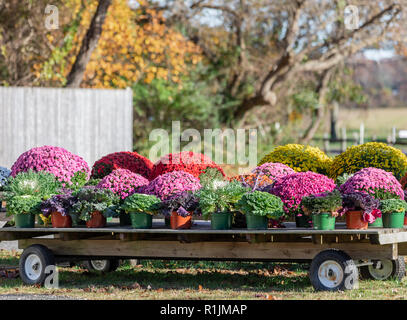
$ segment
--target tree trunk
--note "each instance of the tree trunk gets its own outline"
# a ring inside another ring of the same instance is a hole
[[[315,113],[314,117],[310,125],[305,132],[301,140],[301,144],[308,144],[311,139],[313,138],[321,123],[323,119],[325,113],[326,101],[325,97],[330,87],[328,87],[332,69],[327,69],[329,70],[324,71],[321,77],[317,90],[319,98],[318,97],[319,102],[319,106]]]
[[[67,79],[66,87],[79,87],[82,81],[85,70],[88,63],[90,59],[92,53],[96,47],[99,39],[102,32],[102,28],[106,17],[107,10],[111,4],[111,0],[100,0],[97,8],[90,25],[82,42],[80,50],[78,54],[70,72]]]

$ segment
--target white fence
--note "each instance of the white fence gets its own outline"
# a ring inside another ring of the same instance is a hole
[[[98,158],[109,153],[119,151],[131,151],[133,146],[133,120],[132,93],[131,89],[117,90],[92,89],[44,88],[13,87],[0,87],[0,166],[10,167],[21,153],[31,148],[44,145],[60,146],[84,158],[91,167]]]

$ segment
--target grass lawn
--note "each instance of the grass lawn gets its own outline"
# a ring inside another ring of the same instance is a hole
[[[91,273],[81,267],[59,268],[59,289],[49,289],[24,285],[20,279],[0,278],[0,294],[45,294],[80,299],[232,299],[255,299],[259,300],[270,299],[311,299],[315,300],[328,299],[407,299],[407,279],[399,282],[393,280],[381,282],[366,280],[359,282],[359,289],[343,292],[331,293],[314,291],[307,276],[307,264],[288,264],[236,262],[210,262],[142,260],[140,265],[133,267],[128,263],[123,263],[116,272],[105,274]],[[10,251],[0,251],[0,266],[18,266],[18,254]]]

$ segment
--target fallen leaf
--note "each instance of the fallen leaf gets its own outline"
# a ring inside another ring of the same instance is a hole
[[[199,291],[202,291],[203,289],[202,285],[199,285],[198,288]]]

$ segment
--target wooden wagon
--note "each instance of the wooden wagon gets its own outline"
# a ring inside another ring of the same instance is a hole
[[[110,223],[104,228],[48,228],[39,226],[25,229],[10,227],[0,228],[0,240],[18,240],[19,249],[24,249],[19,262],[20,276],[25,284],[43,284],[47,274],[46,267],[64,262],[91,261],[95,268],[101,268],[105,271],[113,271],[117,268],[119,259],[168,259],[244,261],[311,262],[309,275],[312,284],[316,290],[341,290],[357,288],[359,275],[379,280],[394,278],[401,279],[405,274],[404,255],[407,255],[407,229],[387,229],[379,228],[363,230],[354,230],[346,229],[344,224],[338,223],[335,230],[328,231],[297,228],[291,223],[286,223],[286,228],[262,230],[235,229],[229,230],[211,230],[209,221],[195,221],[192,229],[174,230],[165,227],[163,219],[154,219],[153,229],[134,229],[120,226],[116,223]]]

